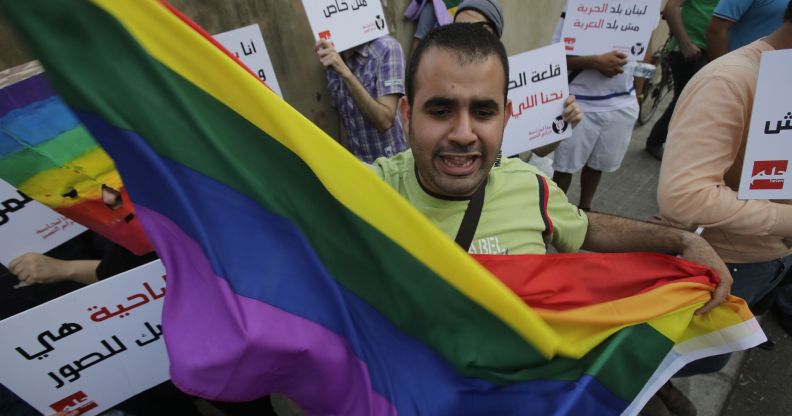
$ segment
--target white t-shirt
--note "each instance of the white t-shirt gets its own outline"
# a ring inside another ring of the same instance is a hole
[[[633,76],[623,73],[610,78],[603,75],[598,71],[593,69],[587,69],[580,72],[569,85],[570,94],[574,95],[583,112],[599,112],[615,110],[635,105],[636,99],[633,83]],[[553,42],[560,42],[564,17],[560,18],[553,35]]]

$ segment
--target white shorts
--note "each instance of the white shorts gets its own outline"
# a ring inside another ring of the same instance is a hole
[[[554,154],[553,170],[572,174],[579,171],[586,165],[592,169],[605,172],[613,172],[619,168],[629,145],[633,128],[638,116],[638,106],[636,101],[633,105],[616,110],[584,113],[582,122],[572,131],[572,136],[562,141]]]

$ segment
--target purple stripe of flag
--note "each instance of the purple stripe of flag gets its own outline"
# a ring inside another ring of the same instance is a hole
[[[188,393],[207,398],[221,398],[227,401],[249,401],[273,391],[282,392],[302,405],[309,414],[368,415],[396,415],[396,410],[386,399],[372,390],[368,369],[353,353],[343,338],[315,323],[256,300],[237,295],[224,279],[214,274],[209,261],[197,243],[168,218],[141,205],[135,205],[136,210],[152,243],[157,247],[169,274],[190,277],[190,279],[169,279],[163,315],[163,328],[171,364],[171,376],[174,383]],[[189,307],[191,316],[184,316],[179,305],[189,305],[195,302],[203,302],[202,308]],[[201,387],[211,385],[211,391]],[[228,361],[237,356],[236,362]],[[170,251],[171,246],[179,249]]]

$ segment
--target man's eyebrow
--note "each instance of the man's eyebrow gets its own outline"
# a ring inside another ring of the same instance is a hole
[[[496,100],[490,99],[474,99],[472,103],[471,107],[476,108],[480,108],[500,110],[500,105]]]
[[[445,97],[432,97],[423,103],[423,108],[440,107],[448,106],[453,105],[457,103],[456,99]]]

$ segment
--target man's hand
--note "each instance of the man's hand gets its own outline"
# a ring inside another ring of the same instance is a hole
[[[673,227],[634,220],[601,213],[591,212],[587,214],[589,221],[588,230],[582,248],[589,251],[602,252],[625,252],[646,251],[673,254],[677,254],[686,259],[709,267],[718,274],[720,281],[711,296],[711,300],[694,313],[699,314],[706,313],[723,302],[730,292],[733,280],[725,264],[711,246],[701,237],[691,232]]]
[[[323,39],[318,41],[314,47],[314,50],[323,66],[327,69],[332,69],[338,73],[342,78],[351,75],[351,72],[339,54],[335,49],[332,43],[328,40]]]
[[[687,233],[683,238],[684,250],[680,253],[680,257],[707,266],[717,273],[720,281],[711,295],[711,300],[694,313],[698,315],[708,312],[722,303],[729,294],[733,283],[733,279],[726,265],[720,257],[702,237],[692,233]]]
[[[95,273],[96,268],[99,264],[99,260],[76,260],[68,261],[60,260],[38,253],[26,253],[12,260],[9,264],[9,271],[17,276],[22,285],[39,284],[47,284],[54,283],[66,280],[72,280],[81,283],[89,284],[97,281]]]
[[[700,58],[701,54],[701,49],[693,43],[684,43],[680,42],[680,50],[686,62],[694,62]]]
[[[621,52],[615,51],[611,51],[611,52],[595,56],[595,69],[605,76],[609,77],[613,77],[624,72],[623,67],[627,62],[627,55]]]
[[[583,117],[583,113],[576,101],[575,95],[570,95],[564,103],[563,116],[564,121],[570,123],[572,128],[574,128],[579,124]]]

